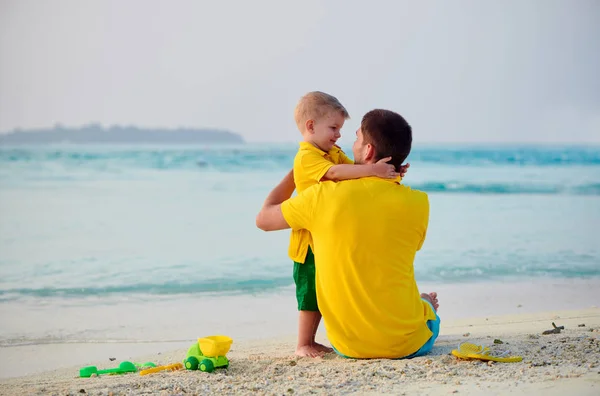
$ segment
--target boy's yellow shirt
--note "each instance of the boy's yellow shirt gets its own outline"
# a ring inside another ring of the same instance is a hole
[[[300,193],[315,184],[319,183],[324,176],[331,167],[338,164],[352,164],[354,163],[339,147],[335,146],[328,152],[324,152],[310,143],[304,141],[299,144],[299,149],[294,159],[293,174],[297,192]],[[303,264],[310,245],[314,252],[310,232],[304,229],[292,230],[288,252],[289,257],[294,261]]]

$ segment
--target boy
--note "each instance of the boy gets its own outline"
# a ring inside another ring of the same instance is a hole
[[[390,157],[381,160],[374,164],[355,165],[336,144],[340,136],[340,131],[349,115],[343,105],[334,97],[326,93],[315,91],[304,95],[297,104],[294,115],[296,123],[303,137],[299,150],[294,158],[293,175],[297,192],[301,192],[311,186],[324,180],[336,181],[371,176],[387,178],[396,178],[400,175],[391,164],[386,163]],[[306,230],[292,230],[288,253],[294,264],[294,277],[299,314],[299,329],[296,355],[302,356],[316,357],[333,350],[314,341],[321,317],[316,300],[314,250],[310,233]]]

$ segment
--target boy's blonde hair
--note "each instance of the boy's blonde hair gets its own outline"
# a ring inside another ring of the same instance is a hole
[[[301,98],[295,108],[294,115],[295,121],[300,131],[304,133],[305,122],[310,119],[316,120],[333,111],[339,111],[345,119],[349,119],[350,117],[348,112],[344,106],[340,103],[338,99],[333,96],[323,92],[318,91],[314,91],[308,93]]]

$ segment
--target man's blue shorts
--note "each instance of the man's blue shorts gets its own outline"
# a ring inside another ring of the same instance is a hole
[[[393,359],[395,360],[404,359],[408,359],[423,356],[427,354],[431,351],[436,340],[439,334],[440,328],[440,318],[430,302],[424,299],[421,299],[430,305],[436,316],[436,320],[428,320],[427,325],[430,330],[433,333],[429,340],[417,351],[414,353],[404,357]],[[346,358],[352,358],[342,354],[332,345],[335,352],[340,356]]]

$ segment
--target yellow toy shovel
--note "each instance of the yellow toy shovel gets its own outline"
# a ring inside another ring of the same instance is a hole
[[[182,369],[184,367],[182,363],[176,363],[172,364],[166,365],[161,366],[153,367],[140,371],[140,375],[142,376],[163,371],[174,371]]]
[[[522,361],[522,356],[509,356],[510,352],[508,350],[500,354],[495,354],[487,347],[466,342],[459,344],[458,349],[451,350],[452,355],[462,359],[477,359],[485,361],[503,362],[507,363],[514,362],[518,362]]]

